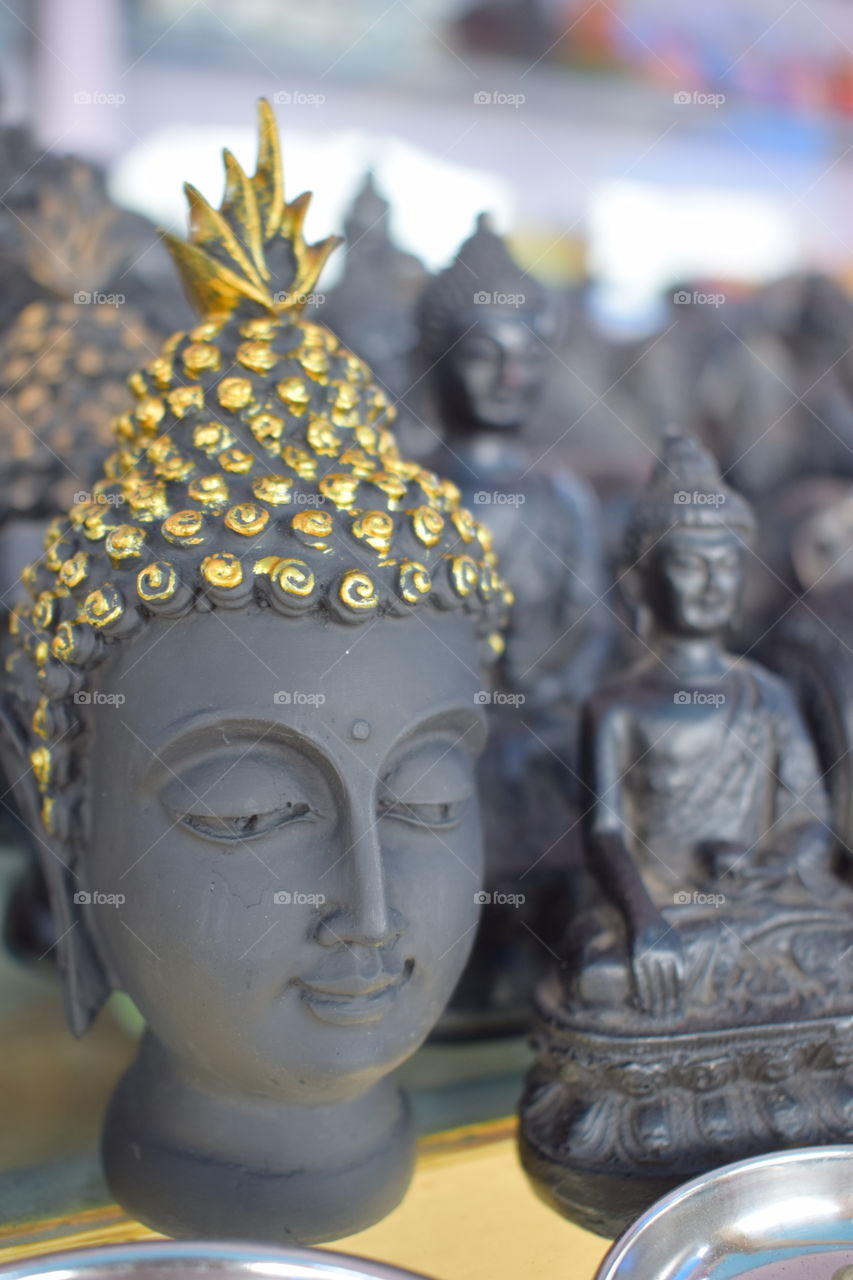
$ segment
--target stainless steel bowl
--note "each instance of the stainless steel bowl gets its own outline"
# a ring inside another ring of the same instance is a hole
[[[282,1249],[212,1242],[182,1242],[163,1241],[79,1249],[28,1258],[0,1268],[1,1280],[425,1280],[422,1276],[384,1264],[341,1253],[319,1249],[296,1247]]]
[[[597,1272],[596,1280],[725,1280],[756,1270],[755,1280],[830,1280],[842,1266],[853,1266],[853,1145],[791,1150],[754,1158],[719,1168],[690,1182],[661,1198],[614,1243]]]

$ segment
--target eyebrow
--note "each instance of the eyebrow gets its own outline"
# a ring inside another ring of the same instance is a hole
[[[452,732],[456,730],[458,735],[453,744],[476,748],[484,745],[488,732],[488,728],[483,715],[469,708],[446,708],[428,715],[395,740],[387,754],[389,759],[421,735],[433,732]],[[469,736],[479,730],[476,739]]]
[[[240,754],[235,766],[257,749],[265,747],[268,752],[289,748],[310,756],[320,756],[318,750],[311,751],[309,741],[279,722],[241,716],[230,719],[212,718],[212,712],[205,715],[193,717],[189,724],[183,718],[180,730],[161,744],[156,751],[149,750],[154,757],[146,773],[146,784],[164,775],[176,776],[175,770],[183,763],[183,758],[194,752],[236,749]]]
[[[227,720],[213,711],[179,721],[180,729],[153,751],[148,748],[154,758],[146,771],[145,782],[148,786],[160,784],[164,776],[175,776],[184,756],[194,752],[244,747],[234,766],[264,744],[272,752],[286,747],[304,755],[318,767],[332,772],[335,786],[342,782],[337,762],[314,742],[289,726],[247,714]],[[379,767],[380,771],[417,738],[430,732],[459,733],[454,744],[476,751],[484,745],[488,731],[483,714],[469,707],[456,704],[431,712],[423,719],[408,727],[394,740]],[[338,733],[338,740],[354,753],[358,750]]]

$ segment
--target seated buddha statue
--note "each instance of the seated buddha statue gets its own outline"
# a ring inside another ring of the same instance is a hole
[[[793,695],[783,681],[749,658],[728,652],[724,638],[735,617],[753,517],[745,501],[722,482],[710,456],[691,439],[670,432],[663,439],[659,464],[636,505],[626,536],[625,581],[640,611],[640,657],[586,700],[582,750],[589,797],[585,892],[562,949],[562,964],[538,989],[539,1056],[522,1103],[523,1154],[539,1190],[565,1214],[609,1234],[673,1184],[719,1163],[784,1146],[845,1140],[853,1125],[845,1055],[853,1053],[853,898],[844,857],[829,826],[828,800],[814,746]]]
[[[430,464],[450,477],[490,531],[515,600],[504,651],[496,667],[494,687],[482,690],[492,730],[480,771],[486,830],[487,888],[493,898],[485,908],[471,964],[441,1026],[446,1034],[464,1038],[526,1030],[531,989],[545,968],[561,917],[557,905],[572,880],[565,872],[576,852],[577,796],[571,793],[578,709],[604,656],[609,614],[599,601],[603,578],[599,512],[595,496],[579,475],[553,465],[550,445],[527,446],[526,431],[544,390],[563,320],[555,296],[520,267],[483,214],[474,233],[461,246],[453,263],[429,282],[418,303],[419,352],[439,443]],[[567,419],[557,429],[565,436],[574,425]]]
[[[399,455],[387,398],[363,362],[300,312],[335,241],[310,245],[302,233],[308,197],[285,202],[276,120],[262,102],[258,164],[252,177],[226,152],[226,193],[219,210],[190,188],[190,238],[166,238],[201,323],[171,337],[159,356],[131,376],[127,407],[114,422],[115,446],[90,496],[48,527],[43,555],[24,574],[29,597],[13,614],[13,643],[2,694],[4,760],[48,882],[71,1029],[82,1035],[114,989],[128,993],[146,1024],[138,1055],[114,1093],[104,1124],[103,1157],[108,1185],[127,1212],[167,1235],[310,1243],[349,1235],[388,1214],[406,1190],[414,1163],[413,1119],[392,1074],[423,1042],[460,978],[477,920],[483,861],[474,768],[486,734],[477,692],[499,647],[508,597],[487,532],[460,504],[456,486]]]

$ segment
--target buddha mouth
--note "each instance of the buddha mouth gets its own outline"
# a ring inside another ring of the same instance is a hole
[[[354,1025],[378,1021],[389,1012],[402,988],[407,984],[415,965],[414,959],[408,959],[401,969],[390,971],[381,965],[375,973],[353,972],[333,977],[318,976],[311,979],[298,979],[295,984],[302,1000],[320,1020],[340,1025]]]

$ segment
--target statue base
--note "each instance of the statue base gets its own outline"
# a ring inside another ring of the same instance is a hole
[[[521,1104],[520,1151],[522,1163],[538,1195],[563,1216],[600,1235],[614,1238],[664,1193],[705,1171],[733,1161],[784,1148],[849,1142],[853,1136],[853,1014],[700,1031],[658,1030],[648,1034],[600,1034],[589,1019],[559,1008],[558,984],[549,984],[537,994],[538,1025],[533,1038],[538,1062],[529,1074]]]

